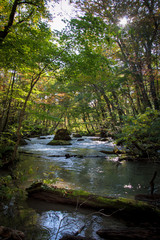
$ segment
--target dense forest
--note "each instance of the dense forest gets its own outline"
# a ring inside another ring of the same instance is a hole
[[[99,136],[105,138],[110,137],[115,144],[122,146],[125,153],[131,159],[140,161],[145,160],[153,162],[159,160],[160,148],[160,67],[160,0],[73,0],[68,3],[74,8],[74,16],[65,21],[65,27],[59,31],[54,29],[55,20],[54,15],[54,7],[58,4],[63,4],[62,0],[0,0],[0,168],[9,167],[9,173],[0,177],[0,198],[11,197],[20,190],[15,181],[19,178],[13,172],[19,159],[19,146],[23,144],[25,140],[34,137],[55,134],[58,129],[66,129],[71,133],[89,136]],[[154,174],[153,181],[158,173]],[[53,11],[50,10],[52,5]]]
[[[1,159],[5,158],[7,151],[12,149],[10,158],[15,161],[19,144],[22,138],[37,135],[53,134],[56,129],[62,127],[74,132],[91,135],[104,132],[107,136],[111,136],[128,147],[136,156],[147,157],[155,156],[159,150],[160,136],[159,124],[160,120],[159,109],[159,41],[160,37],[159,24],[159,1],[82,1],[73,3],[78,10],[79,15],[66,23],[66,27],[60,32],[51,30],[49,22],[54,21],[48,7],[48,1],[6,1],[1,4],[0,56],[1,79],[0,86],[0,92],[1,96],[0,105]],[[126,21],[124,26],[120,21],[125,17]]]
[[[1,139],[0,137],[1,153],[14,146],[12,160],[15,160],[20,139],[35,134],[41,135],[54,133],[57,128],[64,127],[73,132],[80,132],[91,135],[103,131],[113,136],[141,155],[149,156],[151,150],[159,148],[160,138],[159,122],[160,118],[159,111],[160,106],[159,96],[160,92],[159,79],[159,43],[160,35],[159,26],[160,22],[159,13],[159,1],[154,0],[132,1],[71,1],[77,11],[77,17],[70,20],[61,32],[51,30],[49,23],[54,20],[49,10],[49,1],[42,1],[38,0],[28,1],[17,0],[11,1],[6,0],[1,3],[0,9],[1,13],[0,40],[0,127]],[[121,24],[121,20],[126,18],[126,24]],[[51,1],[54,6],[57,1]]]

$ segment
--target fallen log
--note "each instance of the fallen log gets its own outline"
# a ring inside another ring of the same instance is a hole
[[[138,223],[139,222],[145,222],[160,221],[160,210],[154,208],[146,203],[141,202],[130,199],[120,198],[115,198],[98,196],[87,192],[86,191],[69,189],[62,188],[58,188],[54,186],[50,186],[42,183],[42,182],[32,184],[29,188],[26,189],[28,193],[28,198],[34,198],[53,203],[69,204],[77,208],[88,208],[97,210],[101,213],[108,214],[107,216],[110,217],[112,214],[115,217],[123,219],[129,221]]]
[[[134,227],[129,227],[129,228],[105,229],[101,229],[96,232],[99,236],[105,239],[116,240],[151,240],[159,240],[160,238],[160,228],[149,228],[149,229],[137,227],[133,228]]]
[[[152,194],[154,195],[146,194],[137,194],[139,195],[135,195],[135,200],[146,202],[152,205],[159,206],[160,206],[160,194]]]

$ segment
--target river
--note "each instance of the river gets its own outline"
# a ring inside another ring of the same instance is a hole
[[[20,147],[20,156],[21,160],[17,166],[16,172],[21,174],[24,180],[21,186],[24,188],[29,186],[33,181],[43,179],[53,181],[53,183],[63,187],[81,189],[100,195],[106,196],[132,198],[137,194],[150,192],[150,187],[149,183],[155,171],[160,172],[160,164],[147,162],[128,162],[124,161],[119,164],[117,155],[107,155],[99,151],[105,150],[112,150],[115,144],[111,141],[101,141],[97,138],[93,137],[72,138],[72,145],[64,146],[51,146],[46,144],[53,139],[53,135],[37,138],[31,138],[26,146]],[[31,240],[45,239],[58,240],[65,233],[71,233],[75,232],[85,224],[85,227],[81,234],[82,236],[93,237],[98,240],[101,239],[96,234],[96,230],[108,226],[118,226],[123,224],[113,218],[108,216],[104,217],[99,214],[93,213],[89,211],[58,205],[50,204],[35,200],[28,200],[17,203],[17,207],[19,215],[18,219],[13,221],[7,218],[3,221],[10,221],[9,226],[19,228],[26,232],[26,239]],[[155,183],[156,188],[154,192],[160,192],[160,174],[158,174]],[[65,154],[69,154],[71,157],[67,158]],[[15,210],[15,205],[11,201],[10,205],[13,205]],[[24,228],[21,226],[23,221]],[[12,215],[13,219],[15,214]]]

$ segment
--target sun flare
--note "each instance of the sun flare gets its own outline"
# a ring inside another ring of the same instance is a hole
[[[119,24],[123,26],[125,26],[126,25],[128,21],[126,17],[124,17],[120,19]]]

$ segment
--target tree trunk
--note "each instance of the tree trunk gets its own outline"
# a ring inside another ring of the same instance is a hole
[[[9,117],[9,116],[11,105],[12,100],[13,90],[15,79],[15,70],[12,77],[12,79],[11,88],[8,101],[9,101],[8,104],[8,106],[5,120],[3,125],[2,126],[2,132],[4,132],[7,126],[8,121]]]
[[[152,106],[147,93],[144,85],[142,72],[141,71],[141,67],[140,65],[138,70],[137,67],[129,54],[129,52],[124,43],[122,39],[118,39],[117,42],[121,50],[124,62],[127,64],[131,71],[134,78],[134,81],[137,86],[140,90],[140,94],[141,100],[143,104],[144,109],[146,109],[148,107],[152,108]]]
[[[102,95],[105,101],[106,102],[110,117],[111,117],[111,124],[114,129],[115,117],[112,112],[111,108],[111,104],[110,101],[105,93],[104,88],[103,90],[100,86],[99,88],[96,84],[93,84],[94,88],[96,88]]]
[[[104,121],[106,117],[106,112],[102,104],[101,98],[98,90],[94,85],[93,83],[93,86],[97,97],[98,99],[98,105],[101,111],[102,117]],[[96,109],[97,113],[98,113],[97,107]]]
[[[82,117],[85,124],[85,126],[87,130],[88,133],[91,134],[90,129],[89,131],[88,124],[86,122],[86,118],[85,113],[83,113],[83,117]]]
[[[118,112],[120,123],[124,122],[123,121],[123,117],[125,114],[121,107],[120,106],[118,98],[114,90],[113,89],[112,94],[113,96],[117,106],[117,108],[116,108]]]
[[[31,86],[27,96],[24,103],[22,110],[21,109],[19,119],[17,131],[16,133],[17,137],[17,141],[14,147],[14,151],[12,156],[12,160],[13,162],[16,158],[18,148],[21,138],[21,134],[20,132],[23,120],[25,113],[26,108],[28,101],[33,89],[34,85],[32,83]]]
[[[95,131],[94,127],[91,121],[89,113],[86,113],[89,121],[92,129],[93,131],[94,133]]]
[[[133,99],[130,93],[129,85],[127,84],[128,93],[129,101],[130,102],[133,114],[135,117],[138,113],[138,112],[133,101]]]
[[[3,31],[0,31],[0,44],[1,44],[8,34],[10,30],[11,26],[12,27],[14,19],[16,12],[16,11],[18,4],[18,0],[15,0],[12,7],[8,22],[6,26],[5,26]]]
[[[26,97],[25,101],[21,110],[20,113],[18,125],[17,132],[16,131],[17,137],[17,141],[14,147],[14,151],[12,156],[12,160],[13,162],[16,158],[18,147],[21,139],[21,135],[20,131],[22,126],[22,123],[24,118],[25,112],[27,105],[29,99],[33,89],[35,85],[38,81],[39,80],[41,75],[45,69],[47,67],[45,66],[39,73],[35,78],[32,78],[29,91]]]
[[[150,91],[152,99],[154,106],[155,109],[158,110],[159,110],[159,104],[157,95],[155,85],[155,78],[153,74],[153,70],[151,64],[151,53],[149,53],[147,59],[148,63],[149,77],[150,87]]]

